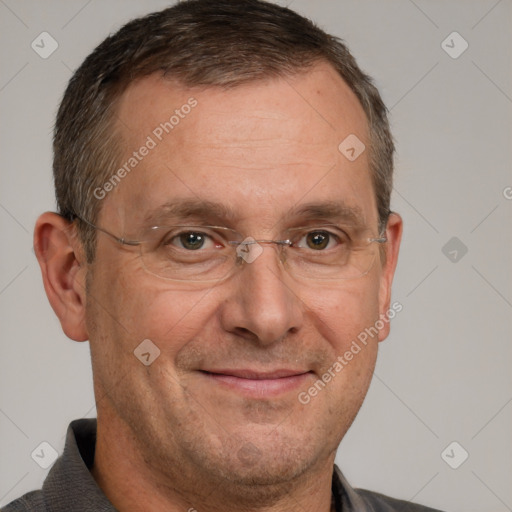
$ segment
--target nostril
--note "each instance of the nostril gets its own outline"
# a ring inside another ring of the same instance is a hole
[[[256,341],[258,340],[258,336],[250,330],[248,328],[240,327],[236,327],[233,331],[233,333],[239,336],[243,339],[251,341]]]

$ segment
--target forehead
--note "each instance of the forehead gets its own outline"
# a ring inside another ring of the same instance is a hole
[[[104,202],[103,210],[128,222],[136,222],[160,205],[189,200],[226,204],[229,210],[239,213],[240,219],[257,218],[262,221],[283,215],[302,201],[309,203],[341,201],[346,206],[354,206],[372,217],[375,209],[366,150],[352,162],[339,149],[339,145],[349,136],[355,136],[368,147],[368,130],[365,114],[355,95],[328,64],[318,64],[301,75],[271,79],[227,89],[216,87],[188,88],[155,75],[137,81],[126,90],[120,101],[118,111],[118,128],[121,132],[125,151],[120,167],[131,159],[134,164]]]

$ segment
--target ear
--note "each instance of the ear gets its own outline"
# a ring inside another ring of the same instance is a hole
[[[64,333],[70,338],[76,341],[84,341],[88,339],[85,321],[85,307],[86,303],[85,282],[87,269],[81,243],[78,239],[75,226],[58,214],[47,212],[38,217],[34,232],[34,250],[41,269],[45,291],[52,307],[59,319]]]
[[[385,254],[383,266],[380,279],[379,298],[379,313],[381,319],[385,318],[384,327],[379,330],[379,341],[383,341],[389,334],[390,328],[390,323],[388,317],[388,312],[390,309],[391,291],[392,283],[398,258],[400,244],[402,235],[403,225],[402,217],[395,213],[391,213],[388,220],[386,231],[386,235],[387,241],[385,245]]]

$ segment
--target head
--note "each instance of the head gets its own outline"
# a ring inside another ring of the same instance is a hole
[[[390,308],[390,291],[401,232],[401,218],[389,212],[393,164],[393,145],[384,104],[370,79],[360,69],[344,44],[288,9],[257,0],[221,1],[190,0],[130,23],[100,44],[73,75],[58,113],[54,142],[54,173],[59,215],[44,214],[36,227],[36,245],[47,293],[67,335],[76,340],[90,340],[99,420],[108,419],[131,433],[139,451],[156,471],[170,473],[177,460],[184,475],[204,473],[240,486],[290,480],[331,459],[359,409],[371,379],[379,342],[388,335],[389,323],[385,323],[346,364],[339,361],[363,331],[373,326]],[[242,262],[225,279],[203,282],[165,279],[147,269],[138,246],[122,245],[92,225],[96,225],[121,238],[137,240],[155,224],[223,226],[258,240],[279,240],[298,227],[341,223],[359,233],[388,237],[367,271],[357,278],[322,280],[289,272],[282,248],[268,243],[252,263]],[[357,159],[349,159],[339,145],[350,136],[359,142]],[[134,354],[144,339],[150,342],[151,364],[145,366]],[[269,385],[251,387],[255,375]]]

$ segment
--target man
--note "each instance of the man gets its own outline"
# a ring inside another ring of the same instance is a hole
[[[90,341],[98,419],[72,422],[63,456],[54,464],[42,488],[6,506],[5,512],[22,510],[219,511],[360,511],[429,510],[424,507],[351,488],[334,462],[336,450],[361,406],[374,370],[378,345],[389,333],[391,285],[398,254],[403,221],[389,209],[393,162],[393,144],[381,96],[342,43],[288,9],[256,0],[192,0],[132,22],[104,41],[85,61],[71,79],[58,113],[54,141],[54,175],[59,214],[45,213],[37,221],[34,241],[47,295],[66,335],[75,341]]]

